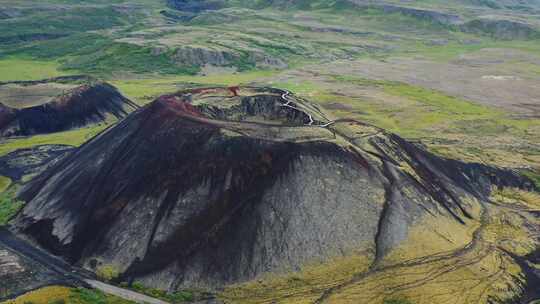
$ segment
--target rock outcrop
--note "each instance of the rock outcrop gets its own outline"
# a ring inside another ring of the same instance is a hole
[[[257,66],[279,68],[283,68],[287,66],[281,59],[267,55],[261,52],[248,51],[244,52],[234,51],[227,49],[217,49],[198,47],[182,47],[175,50],[172,59],[177,65],[194,66],[203,66],[207,65],[218,66],[239,66],[241,63],[253,66]]]
[[[36,147],[21,149],[17,150],[0,157],[0,175],[8,177],[13,181],[19,182],[28,177],[33,176],[41,172],[45,169],[58,161],[70,152],[74,147],[66,145],[41,145]]]
[[[418,19],[435,23],[446,25],[455,25],[461,23],[461,17],[457,15],[431,10],[414,8],[392,5],[385,4],[383,5],[375,5],[375,7],[381,10],[386,13],[398,13]]]
[[[509,20],[499,19],[482,18],[469,21],[461,25],[461,29],[466,32],[482,34],[488,35],[494,38],[506,40],[521,39],[525,40],[528,39],[540,39],[540,31],[525,23]]]
[[[469,164],[437,157],[395,135],[357,121],[328,121],[316,106],[276,89],[232,88],[227,89],[197,89],[159,98],[76,150],[27,184],[19,196],[28,203],[11,223],[14,230],[31,238],[52,252],[93,270],[106,266],[115,268],[121,275],[120,280],[138,280],[152,287],[174,290],[190,287],[218,288],[227,284],[246,281],[265,273],[295,270],[311,260],[324,260],[360,249],[373,251],[377,261],[407,240],[408,231],[430,216],[442,216],[460,225],[469,219],[479,217],[478,210],[487,199],[493,185],[532,188],[531,182],[515,173],[478,164]]]
[[[203,66],[207,64],[219,66],[231,65],[234,60],[238,60],[240,57],[229,52],[222,50],[217,50],[206,48],[186,47],[182,47],[175,50],[174,54],[172,57],[174,62],[178,64],[184,65]]]
[[[83,82],[66,91],[58,88],[58,95],[51,98],[44,103],[29,107],[15,108],[9,107],[0,103],[0,133],[1,137],[18,136],[23,136],[42,133],[48,133],[62,131],[83,126],[90,124],[104,122],[109,118],[120,119],[139,107],[126,98],[114,87],[110,84],[98,81]],[[43,81],[19,82],[9,83],[21,86],[22,90],[32,96],[33,92],[32,86],[45,83],[52,83],[56,82],[63,83],[67,81],[83,81],[79,78],[75,79],[62,78]],[[4,82],[3,87],[10,84]],[[19,98],[24,102],[24,97]]]

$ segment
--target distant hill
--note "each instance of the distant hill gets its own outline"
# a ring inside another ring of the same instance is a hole
[[[68,78],[65,77],[40,81],[16,82],[0,84],[0,133],[3,137],[16,136],[23,136],[42,133],[48,133],[62,131],[95,123],[105,122],[109,119],[119,119],[139,107],[120,94],[114,87],[107,83],[85,78]],[[3,99],[6,104],[1,104]]]

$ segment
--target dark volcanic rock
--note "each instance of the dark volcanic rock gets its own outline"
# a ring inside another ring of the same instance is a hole
[[[19,181],[25,176],[37,174],[58,161],[75,147],[64,145],[42,145],[26,149],[21,149],[10,153],[4,156],[0,157],[0,175],[8,177],[15,181]]]
[[[9,126],[16,118],[16,110],[3,105],[4,104],[0,103],[0,128],[3,126]]]
[[[518,263],[523,270],[525,276],[527,280],[527,283],[524,287],[524,291],[520,298],[518,303],[535,303],[540,297],[540,289],[537,287],[540,286],[540,269],[532,265],[538,265],[540,262],[540,248],[525,256],[521,256],[511,255]]]
[[[239,105],[224,109],[217,107],[204,105],[199,107],[199,110],[206,115],[212,118],[222,120],[229,120],[240,121],[251,120],[255,117],[257,117],[261,120],[279,121],[283,124],[300,126],[309,122],[309,118],[305,113],[301,111],[283,107],[281,102],[278,101],[281,99],[271,95],[258,95],[254,96],[248,96],[242,98]]]
[[[83,84],[53,99],[49,102],[41,105],[18,109],[10,108],[0,103],[0,133],[1,137],[18,136],[25,136],[34,134],[55,132],[62,131],[95,123],[106,121],[108,117],[122,118],[138,106],[123,96],[112,85],[102,82],[92,82]],[[43,82],[25,82],[24,85],[28,86]],[[13,84],[23,84],[21,81]]]
[[[192,95],[165,96],[134,113],[114,127],[74,151],[26,185],[19,196],[28,203],[12,223],[13,229],[30,237],[49,250],[92,270],[110,264],[122,273],[122,280],[139,280],[150,286],[172,290],[188,287],[218,288],[225,284],[249,280],[265,272],[295,270],[308,261],[321,260],[362,248],[370,248],[379,259],[406,239],[408,228],[430,214],[440,214],[460,223],[474,216],[474,206],[486,200],[493,185],[532,188],[530,181],[508,171],[439,158],[396,136],[379,130],[368,136],[347,138],[341,130],[306,125],[297,100],[281,107],[275,107],[277,102],[285,103],[281,95],[283,91],[272,90],[249,97],[227,97],[221,110],[191,102]],[[348,139],[344,145],[332,140],[338,135]],[[350,122],[346,126],[372,128],[357,122]],[[284,136],[298,133],[296,140]]]

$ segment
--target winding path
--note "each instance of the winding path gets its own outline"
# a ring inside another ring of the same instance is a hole
[[[337,120],[329,120],[328,122],[319,124],[314,124],[315,122],[312,115],[306,111],[299,108],[291,105],[292,101],[289,98],[290,94],[291,95],[290,91],[286,90],[285,89],[283,94],[282,92],[281,98],[286,102],[281,106],[289,107],[290,108],[301,112],[308,116],[310,122],[305,125],[309,126],[325,128],[326,128],[338,122]]]
[[[292,109],[303,113],[308,116],[309,120],[309,123],[306,125],[312,126],[314,122],[314,121],[311,114],[307,113],[307,112],[300,109],[291,105],[291,101],[288,97],[290,94],[290,92],[286,90],[285,91],[281,96],[281,98],[285,101],[287,101],[281,106],[287,107]]]

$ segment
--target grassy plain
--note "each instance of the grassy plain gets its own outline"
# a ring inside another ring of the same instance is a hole
[[[61,286],[48,286],[30,292],[20,296],[16,299],[3,302],[3,304],[62,304],[60,303],[69,304],[128,304],[135,303],[111,295],[107,295],[99,291],[81,288],[73,288]]]
[[[9,57],[0,59],[0,82],[23,80],[37,80],[65,75],[66,73],[59,70],[59,64],[54,61],[42,61],[25,58]]]
[[[277,73],[277,71],[267,70],[259,70],[240,73],[228,74],[216,74],[205,76],[200,75],[194,76],[185,75],[171,76],[164,76],[156,75],[152,78],[149,74],[146,78],[124,79],[120,79],[112,80],[111,83],[117,87],[121,92],[141,105],[146,103],[161,95],[174,92],[187,87],[198,86],[229,86],[243,84],[248,84],[255,81],[269,77]]]
[[[99,125],[62,132],[17,138],[2,139],[0,142],[0,156],[4,155],[19,149],[29,148],[33,146],[51,144],[63,144],[75,146],[79,146],[108,127],[109,126],[102,124],[104,125]]]

